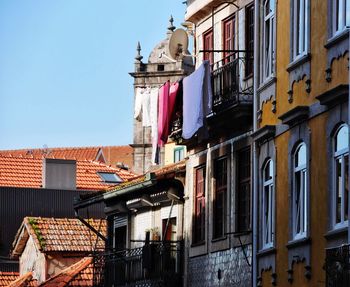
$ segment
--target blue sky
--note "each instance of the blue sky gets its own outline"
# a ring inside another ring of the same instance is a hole
[[[31,148],[72,146],[120,145],[132,143],[133,80],[127,72],[132,72],[137,41],[141,42],[143,56],[145,61],[154,46],[165,37],[171,13],[178,28],[183,20],[186,6],[179,0],[140,0],[134,1],[104,0],[0,0],[0,149]]]

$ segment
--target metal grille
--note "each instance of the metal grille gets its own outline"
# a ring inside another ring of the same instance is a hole
[[[94,274],[93,278],[94,286],[98,287],[107,286],[105,287],[130,286],[147,286],[151,287],[156,286],[182,286],[182,274],[183,246],[182,241],[175,241],[160,242],[156,241],[145,245],[139,248],[116,251],[112,250],[104,253],[98,253],[94,255]]]
[[[345,245],[337,248],[326,249],[326,260],[325,264],[326,276],[326,287],[337,287],[350,286],[350,250],[349,245]]]

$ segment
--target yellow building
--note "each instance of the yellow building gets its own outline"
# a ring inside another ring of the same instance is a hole
[[[349,86],[349,43],[350,1],[346,0],[255,0],[255,74],[254,163],[254,233],[254,255],[256,259],[253,269],[253,282],[259,286],[350,286],[349,274],[342,262],[349,262],[350,255],[348,246],[340,247],[348,242],[348,230],[349,200],[348,191],[349,157],[348,108]]]

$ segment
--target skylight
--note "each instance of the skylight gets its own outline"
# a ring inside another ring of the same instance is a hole
[[[123,181],[119,176],[114,173],[104,172],[98,172],[99,175],[103,181],[103,182],[108,183],[121,183]]]

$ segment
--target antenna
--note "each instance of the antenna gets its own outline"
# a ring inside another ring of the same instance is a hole
[[[168,47],[167,45],[168,53],[172,59],[176,60],[181,57],[185,54],[187,54],[188,46],[188,37],[187,32],[183,29],[176,29],[172,34],[169,40]]]

